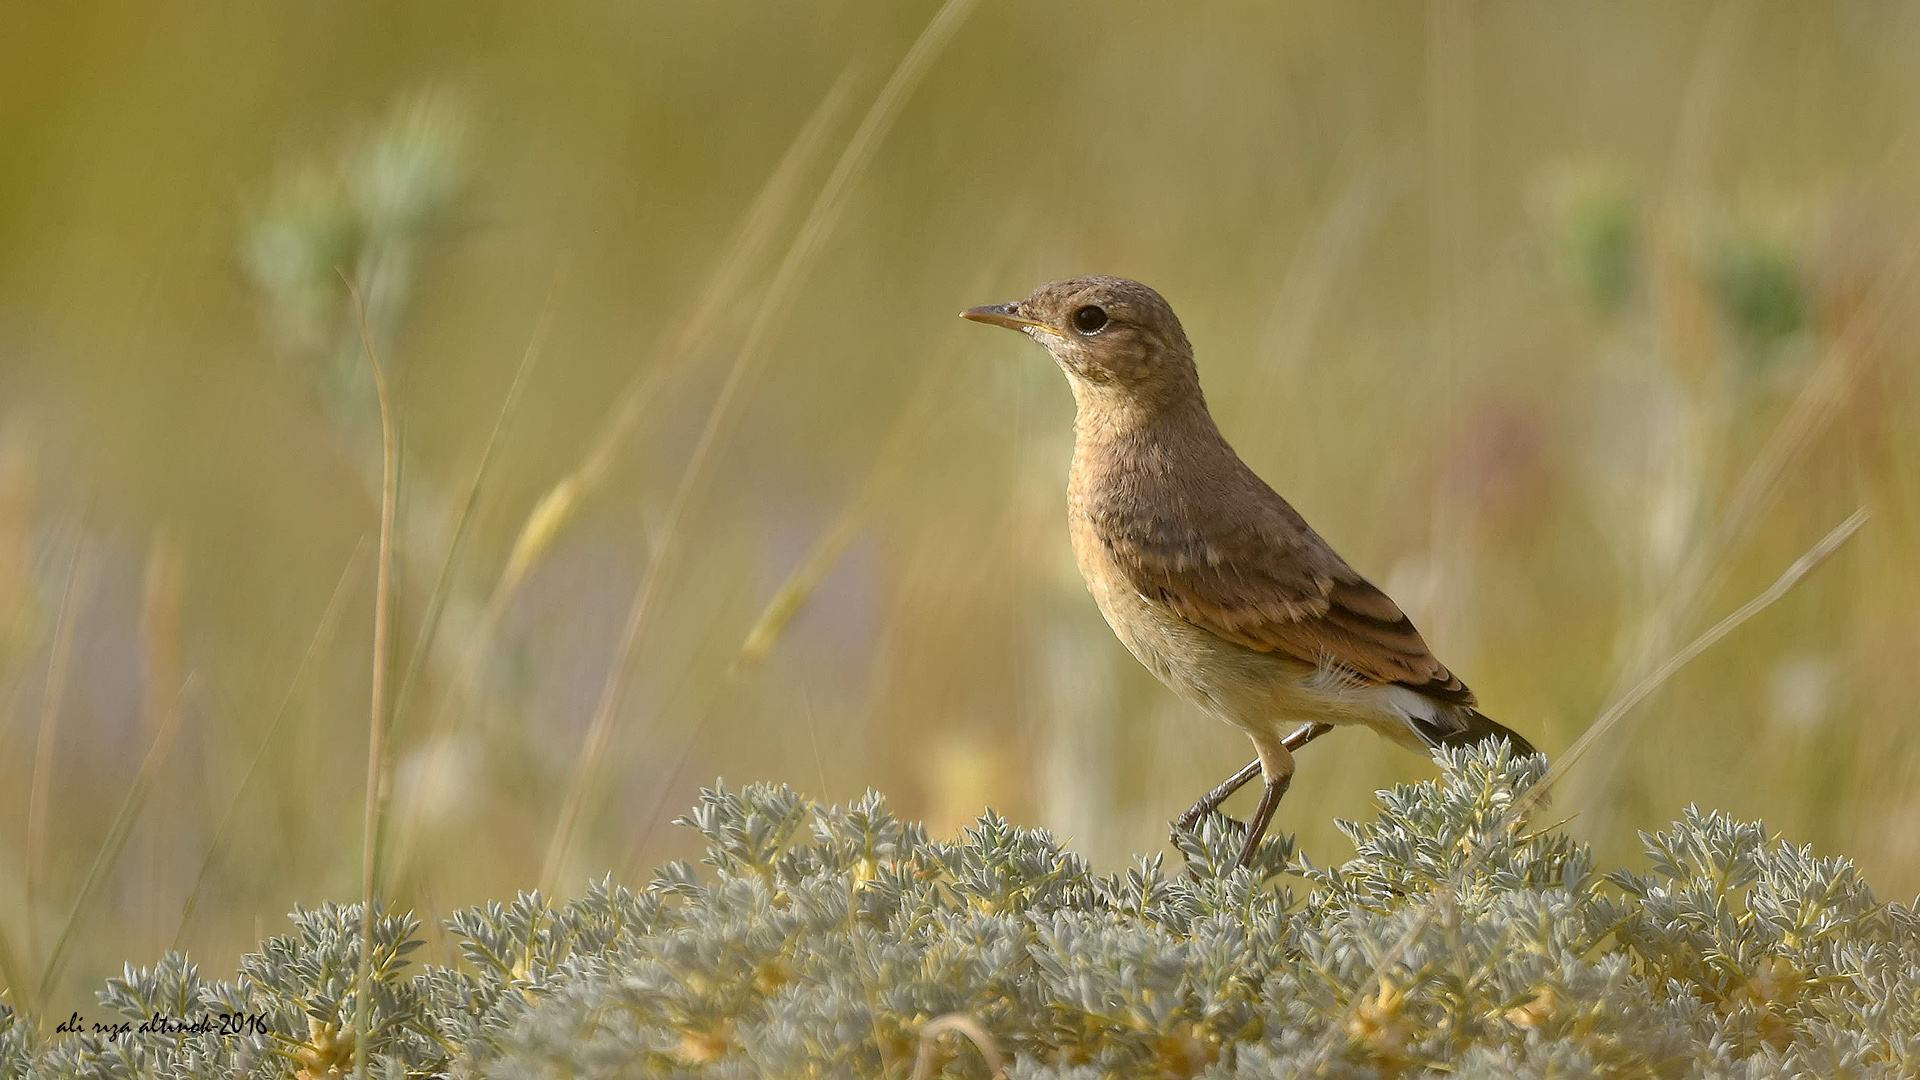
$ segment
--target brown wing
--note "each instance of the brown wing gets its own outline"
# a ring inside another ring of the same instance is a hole
[[[1094,529],[1115,564],[1141,595],[1165,603],[1183,619],[1248,648],[1282,654],[1315,665],[1336,665],[1365,682],[1402,685],[1440,701],[1470,707],[1476,703],[1471,691],[1434,657],[1409,619],[1388,596],[1351,568],[1280,497],[1248,473],[1257,489],[1235,491],[1227,513],[1208,513],[1196,506],[1158,513],[1140,508],[1091,514]]]

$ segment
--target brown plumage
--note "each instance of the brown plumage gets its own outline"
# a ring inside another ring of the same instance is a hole
[[[1079,566],[1100,609],[1128,649],[1173,690],[1248,733],[1260,759],[1200,801],[1181,821],[1189,826],[1259,770],[1268,784],[1239,860],[1247,863],[1293,771],[1291,752],[1336,724],[1362,723],[1414,749],[1503,737],[1520,753],[1534,752],[1525,740],[1476,712],[1474,694],[1436,658],[1400,607],[1341,558],[1292,507],[1244,464],[1219,432],[1205,405],[1187,336],[1167,302],[1146,286],[1119,277],[1083,277],[1045,284],[1021,302],[969,309],[964,317],[1021,330],[1045,346],[1067,375],[1077,402],[1075,449],[1069,488],[1069,525]],[[1285,736],[1282,727],[1304,721],[1307,725]]]

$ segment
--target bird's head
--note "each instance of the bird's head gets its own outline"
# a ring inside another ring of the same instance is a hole
[[[1198,391],[1191,346],[1170,305],[1154,290],[1133,280],[1093,275],[1044,283],[1021,301],[970,308],[961,317],[1023,331],[1046,348],[1074,384],[1077,393],[1097,387],[1137,399],[1176,399]]]

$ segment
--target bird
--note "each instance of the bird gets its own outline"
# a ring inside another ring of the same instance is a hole
[[[1214,423],[1201,388],[1192,345],[1170,304],[1151,287],[1120,277],[1086,276],[1044,283],[1020,301],[968,308],[962,318],[1023,332],[1044,347],[1065,374],[1077,404],[1067,502],[1070,536],[1078,567],[1097,606],[1123,645],[1168,688],[1249,736],[1258,756],[1176,820],[1188,830],[1258,774],[1265,784],[1235,865],[1248,866],[1295,772],[1294,752],[1340,725],[1363,725],[1416,752],[1503,738],[1516,756],[1536,753],[1529,741],[1479,712],[1476,697],[1463,681],[1435,657],[1402,608],[1343,559],[1292,506],[1245,464]]]

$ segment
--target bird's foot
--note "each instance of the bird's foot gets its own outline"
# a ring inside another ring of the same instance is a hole
[[[1261,762],[1256,759],[1206,794],[1175,822],[1180,830],[1191,831],[1201,818],[1216,811],[1223,802],[1260,773]]]
[[[1203,796],[1187,811],[1175,821],[1176,828],[1190,832],[1204,816],[1217,811],[1220,805],[1261,772],[1261,761],[1257,758]],[[1302,725],[1284,738],[1281,744],[1290,752],[1298,750],[1314,740],[1332,730],[1333,725],[1321,722],[1309,722]]]

